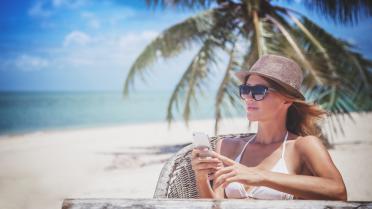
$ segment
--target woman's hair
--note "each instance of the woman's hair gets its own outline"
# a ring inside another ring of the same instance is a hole
[[[261,76],[264,80],[268,82],[272,88],[276,89],[282,96],[294,103],[288,108],[286,120],[286,128],[291,132],[296,134],[300,136],[312,135],[320,137],[321,131],[317,123],[321,119],[328,113],[319,106],[320,105],[314,104],[310,104],[303,100],[294,96],[291,92],[276,82],[270,79]],[[246,81],[247,81],[249,76],[247,76]]]

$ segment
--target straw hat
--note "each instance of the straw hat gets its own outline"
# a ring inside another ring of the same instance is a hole
[[[282,56],[274,55],[264,55],[258,59],[252,66],[248,72],[244,70],[236,72],[236,76],[238,77],[240,81],[245,82],[245,80],[248,75],[255,74],[270,79],[274,81],[289,91],[294,96],[303,100],[305,100],[305,98],[301,92],[300,93],[301,84],[303,80],[303,73],[300,67],[296,62],[291,59]]]

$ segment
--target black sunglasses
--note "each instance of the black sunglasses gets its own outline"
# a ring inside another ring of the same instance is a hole
[[[239,86],[239,92],[240,96],[242,99],[246,99],[249,94],[251,93],[253,99],[257,101],[263,100],[266,95],[268,92],[269,91],[276,91],[275,89],[267,87],[263,85],[254,85],[256,86],[244,85],[244,84]]]

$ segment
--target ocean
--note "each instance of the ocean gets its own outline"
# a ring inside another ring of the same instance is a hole
[[[143,123],[154,122],[162,122],[166,121],[166,109],[172,92],[136,92],[131,94],[128,98],[124,99],[121,92],[0,92],[0,135],[25,133],[49,130],[59,130],[69,128],[78,128],[97,127],[114,125]],[[214,94],[209,97],[201,97],[196,106],[192,107],[191,120],[198,119],[210,119],[214,117]],[[182,120],[182,113],[175,111],[176,120]]]

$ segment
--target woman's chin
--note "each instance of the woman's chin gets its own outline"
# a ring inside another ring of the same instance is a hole
[[[247,115],[247,119],[250,121],[257,121],[258,118],[253,114],[248,112]]]

